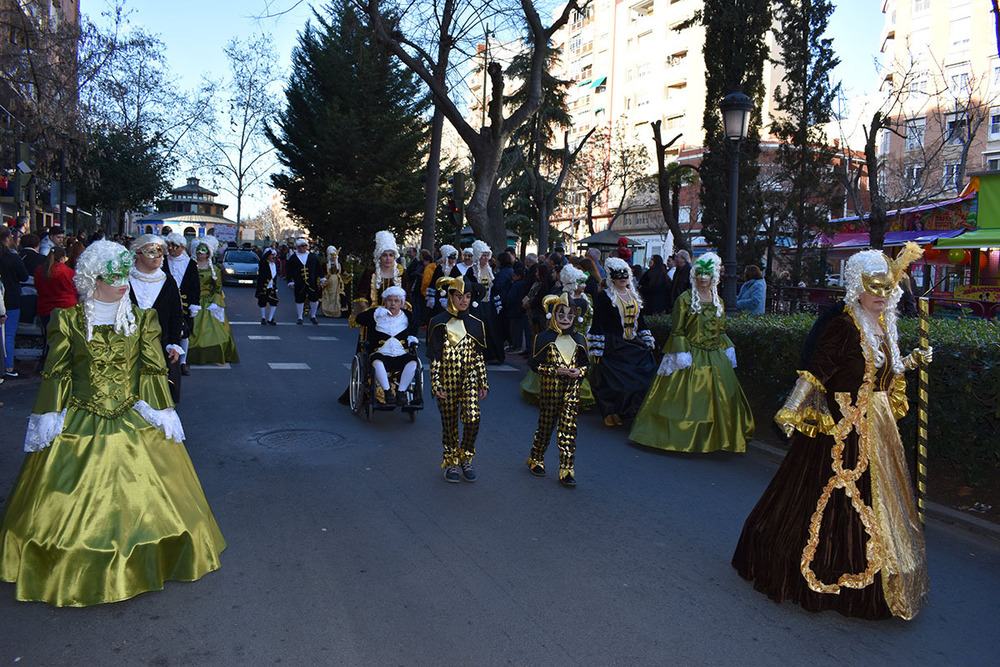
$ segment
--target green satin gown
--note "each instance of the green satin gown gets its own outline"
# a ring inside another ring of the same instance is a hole
[[[141,399],[156,411],[172,407],[156,311],[135,309],[138,331],[131,336],[116,333],[110,325],[94,327],[93,339],[88,343],[83,304],[53,311],[48,337],[51,348],[32,413],[39,414],[66,412],[61,432],[48,447],[27,454],[0,521],[0,580],[14,583],[17,600],[44,601],[57,606],[82,606],[125,600],[143,592],[162,589],[164,580],[193,581],[220,567],[219,555],[226,546],[185,448],[145,421],[132,407]]]
[[[629,438],[636,443],[666,450],[703,453],[722,450],[743,453],[754,432],[753,414],[724,349],[734,346],[725,332],[725,315],[717,315],[714,304],[704,304],[699,312],[692,311],[690,290],[678,297],[672,313],[673,330],[664,350],[665,358],[634,422]],[[663,375],[671,355],[691,354],[691,366]]]
[[[218,269],[213,277],[211,269],[198,269],[200,284],[200,303],[201,309],[194,318],[192,332],[190,336],[187,363],[195,365],[233,363],[239,363],[239,357],[227,318],[222,323],[212,315],[208,307],[214,303],[225,309],[225,297],[222,289],[221,276]]]

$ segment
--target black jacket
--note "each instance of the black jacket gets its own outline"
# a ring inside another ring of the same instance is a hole
[[[22,259],[15,252],[0,246],[0,275],[4,288],[4,305],[8,311],[20,309],[21,283],[27,281],[29,277]]]
[[[167,272],[165,281],[152,307],[157,313],[162,332],[161,337],[162,347],[166,350],[167,345],[180,345],[184,317],[182,307],[181,297],[175,281],[171,275]],[[131,289],[129,293],[132,304],[137,304],[135,292]]]

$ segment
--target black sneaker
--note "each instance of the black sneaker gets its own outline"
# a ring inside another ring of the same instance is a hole
[[[319,323],[317,318],[315,317],[311,317],[311,321],[313,325],[318,325]]]
[[[13,369],[5,370],[4,375],[8,378],[18,378],[19,376],[18,372],[12,368]]]
[[[576,487],[577,483],[572,473],[568,473],[558,479],[560,484],[566,487]]]
[[[298,318],[296,323],[297,325],[301,325],[303,324],[303,320],[300,318]]]
[[[459,483],[461,479],[457,466],[447,466],[444,471],[444,478],[446,482],[453,483]]]
[[[267,325],[267,321],[265,318],[261,318],[261,322],[260,320],[261,325]]]
[[[475,482],[477,478],[477,473],[471,462],[465,462],[460,465],[463,478],[468,482]]]
[[[272,319],[267,322],[267,324],[273,326],[277,326],[277,323]]]

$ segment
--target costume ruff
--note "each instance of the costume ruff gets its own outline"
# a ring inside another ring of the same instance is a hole
[[[754,582],[755,587],[777,601],[791,599],[811,611],[834,609],[845,615],[872,618],[896,616],[909,620],[916,615],[929,588],[924,542],[903,447],[895,421],[906,413],[905,380],[886,363],[876,368],[876,351],[868,346],[850,307],[828,324],[819,339],[807,371],[799,374],[810,384],[809,394],[796,409],[782,409],[777,419],[797,426],[791,446],[778,472],[747,519],[732,561],[741,576]],[[816,419],[818,403],[828,408],[829,420]],[[890,357],[889,343],[883,342],[883,356]]]
[[[529,468],[540,466],[544,469],[544,458],[553,430],[557,430],[556,440],[559,453],[559,479],[574,475],[575,451],[580,390],[588,365],[588,357],[585,339],[579,334],[557,334],[549,329],[535,337],[531,366],[540,376],[539,406],[540,410],[538,425],[529,457],[526,463]],[[557,344],[566,337],[573,346],[572,360],[567,361]],[[557,375],[557,369],[578,369],[583,372],[579,378]]]

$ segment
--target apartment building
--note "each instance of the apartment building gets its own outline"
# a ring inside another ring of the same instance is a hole
[[[594,0],[584,12],[576,15],[553,38],[562,51],[562,68],[555,75],[573,81],[569,96],[570,110],[575,122],[570,141],[576,143],[595,125],[610,132],[620,131],[627,140],[645,146],[650,156],[649,173],[654,173],[656,166],[651,123],[660,120],[664,142],[682,135],[670,148],[668,158],[697,166],[703,153],[705,98],[704,28],[697,23],[683,28],[703,5],[702,0]],[[649,254],[670,252],[671,246],[655,194],[645,192],[626,204],[627,210],[614,224],[616,230],[645,246]],[[681,224],[697,237],[698,221],[698,187],[685,187],[681,194]],[[773,91],[782,78],[781,69],[770,63],[765,64],[765,133],[774,108]],[[556,223],[570,230],[582,214],[579,197],[558,216]],[[609,192],[594,218],[606,225],[621,194]],[[765,152],[777,145],[766,133],[761,146]],[[768,34],[769,46],[774,49],[773,38]]]
[[[884,163],[885,185],[891,202],[905,206],[955,197],[969,180],[961,174],[983,170],[1000,170],[1000,64],[990,4],[973,0],[883,0],[884,23],[881,48],[884,70],[883,93],[899,100],[892,110],[902,134],[882,132],[878,151]]]

